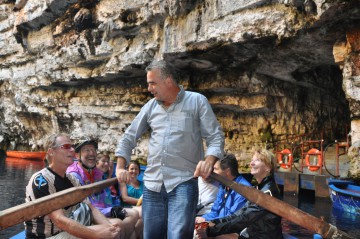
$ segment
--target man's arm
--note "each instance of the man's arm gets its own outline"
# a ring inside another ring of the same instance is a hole
[[[205,157],[205,162],[209,163],[212,167],[213,167],[218,159],[217,157],[212,155],[209,155]]]
[[[224,135],[222,128],[216,117],[208,100],[204,97],[201,101],[199,108],[200,110],[199,114],[200,120],[200,126],[201,134],[202,138],[206,141],[206,155],[212,155],[222,160],[224,153],[224,146],[225,142]]]
[[[90,208],[94,219],[94,223],[97,224],[109,225],[111,224],[108,218],[98,209],[90,203],[87,203],[87,204]]]
[[[117,157],[117,163],[116,172],[116,176],[119,182],[120,183],[124,183],[128,184],[130,181],[130,176],[129,172],[125,169],[126,163],[126,159],[122,157]]]
[[[129,127],[126,129],[125,133],[120,140],[115,151],[115,155],[117,158],[116,176],[120,184],[121,183],[129,183],[130,178],[129,174],[125,169],[126,164],[131,158],[131,154],[132,150],[136,147],[138,139],[148,130],[149,126],[147,122],[147,112],[149,109],[149,102],[144,105]]]
[[[216,118],[216,117],[207,99],[203,96],[200,101],[199,109],[200,125],[201,135],[203,139],[205,139],[207,147],[205,160],[199,162],[194,173],[194,177],[202,176],[205,180],[213,170],[213,166],[217,160],[222,158],[224,153],[224,135],[220,125]]]
[[[62,209],[58,209],[48,215],[51,220],[55,224],[61,229],[74,236],[81,238],[97,239],[104,238],[119,238],[120,232],[120,228],[116,226],[110,224],[110,222],[105,224],[90,226],[85,226],[72,219],[65,216]]]

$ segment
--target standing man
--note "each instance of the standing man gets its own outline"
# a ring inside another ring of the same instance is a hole
[[[78,143],[75,147],[75,151],[80,161],[72,163],[67,169],[67,173],[70,173],[78,179],[82,185],[85,185],[100,181],[102,180],[103,172],[96,167],[97,154],[98,142],[90,138],[85,138]],[[89,196],[90,202],[103,214],[107,217],[116,218],[121,219],[121,224],[125,234],[125,238],[129,238],[134,235],[135,231],[135,225],[139,219],[139,215],[137,211],[132,209],[125,209],[120,206],[113,206],[111,199],[107,194],[105,189],[100,192],[96,193]]]
[[[196,177],[201,176],[206,179],[210,174],[217,159],[223,157],[224,136],[221,128],[205,96],[197,93],[186,91],[178,83],[178,76],[172,65],[164,61],[157,61],[150,64],[146,69],[148,90],[154,97],[143,106],[141,110],[120,140],[115,154],[118,158],[116,172],[119,182],[129,183],[129,174],[125,169],[126,162],[130,161],[132,149],[136,146],[137,141],[146,131],[150,130],[150,135],[148,151],[147,166],[144,176],[143,209],[144,239],[164,238],[173,239],[192,238],[195,225],[195,217],[198,198],[198,185]],[[207,148],[204,156],[203,140],[205,140]]]
[[[121,227],[119,219],[109,220],[104,216],[85,199],[83,202],[71,205],[65,208],[56,210],[49,214],[44,216],[35,218],[25,222],[26,238],[46,238],[50,237],[55,239],[68,238],[66,239],[85,238],[120,238]],[[45,146],[47,150],[47,158],[49,166],[34,174],[31,178],[26,188],[26,197],[25,201],[27,202],[61,191],[76,186],[80,186],[79,181],[73,176],[65,172],[67,167],[73,163],[73,159],[75,155],[72,142],[67,134],[57,134],[49,137]]]

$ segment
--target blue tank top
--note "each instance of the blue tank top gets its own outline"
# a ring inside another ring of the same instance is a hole
[[[134,187],[130,185],[126,185],[127,187],[127,192],[129,197],[137,198],[138,199],[142,196],[143,192],[143,185],[144,185],[142,181],[139,181],[140,185],[139,183],[139,188],[134,188]],[[132,205],[125,203],[124,202],[124,206],[132,206]]]

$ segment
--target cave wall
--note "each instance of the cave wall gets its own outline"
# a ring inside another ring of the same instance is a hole
[[[349,103],[351,125],[350,132],[352,144],[348,152],[348,156],[350,160],[350,164],[348,176],[354,180],[360,183],[360,122],[359,99],[360,101],[359,92],[360,94],[359,88],[360,60],[360,46],[359,42],[360,36],[360,29],[357,27],[353,27],[346,32],[346,38],[342,40],[337,41],[334,47],[334,52],[335,60],[341,68],[343,73],[343,88],[346,93],[346,98]]]
[[[251,146],[255,143],[268,144],[271,148],[279,141],[302,135],[328,142],[346,137],[346,126],[350,124],[353,139],[360,138],[360,130],[354,129],[359,94],[355,92],[356,97],[348,97],[357,85],[346,86],[346,60],[338,61],[334,57],[334,46],[344,46],[350,31],[358,26],[360,6],[357,1],[332,1],[318,0],[296,1],[280,0],[276,1],[246,0],[156,0],[152,1],[136,0],[129,1],[101,0],[84,1],[78,0],[1,0],[0,5],[0,142],[2,149],[12,148],[31,150],[42,149],[45,137],[58,131],[70,133],[75,140],[88,135],[98,138],[100,151],[113,152],[119,138],[145,102],[151,98],[146,87],[145,67],[154,59],[165,59],[174,63],[183,77],[182,83],[186,89],[202,93],[209,99],[226,135],[226,151],[234,153],[246,165]],[[134,152],[134,157],[146,157],[147,139],[144,135]],[[354,64],[351,81],[356,79],[358,64]],[[347,59],[344,51],[338,54]]]

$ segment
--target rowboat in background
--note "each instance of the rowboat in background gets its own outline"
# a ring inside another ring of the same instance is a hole
[[[360,186],[355,185],[352,181],[347,180],[333,179],[328,179],[328,184],[330,193],[330,197],[333,203],[333,207],[347,212],[356,214],[360,215]]]
[[[47,152],[41,151],[34,152],[26,151],[7,151],[6,153],[7,157],[12,158],[18,158],[32,160],[37,160],[42,161],[45,159],[46,153]]]

